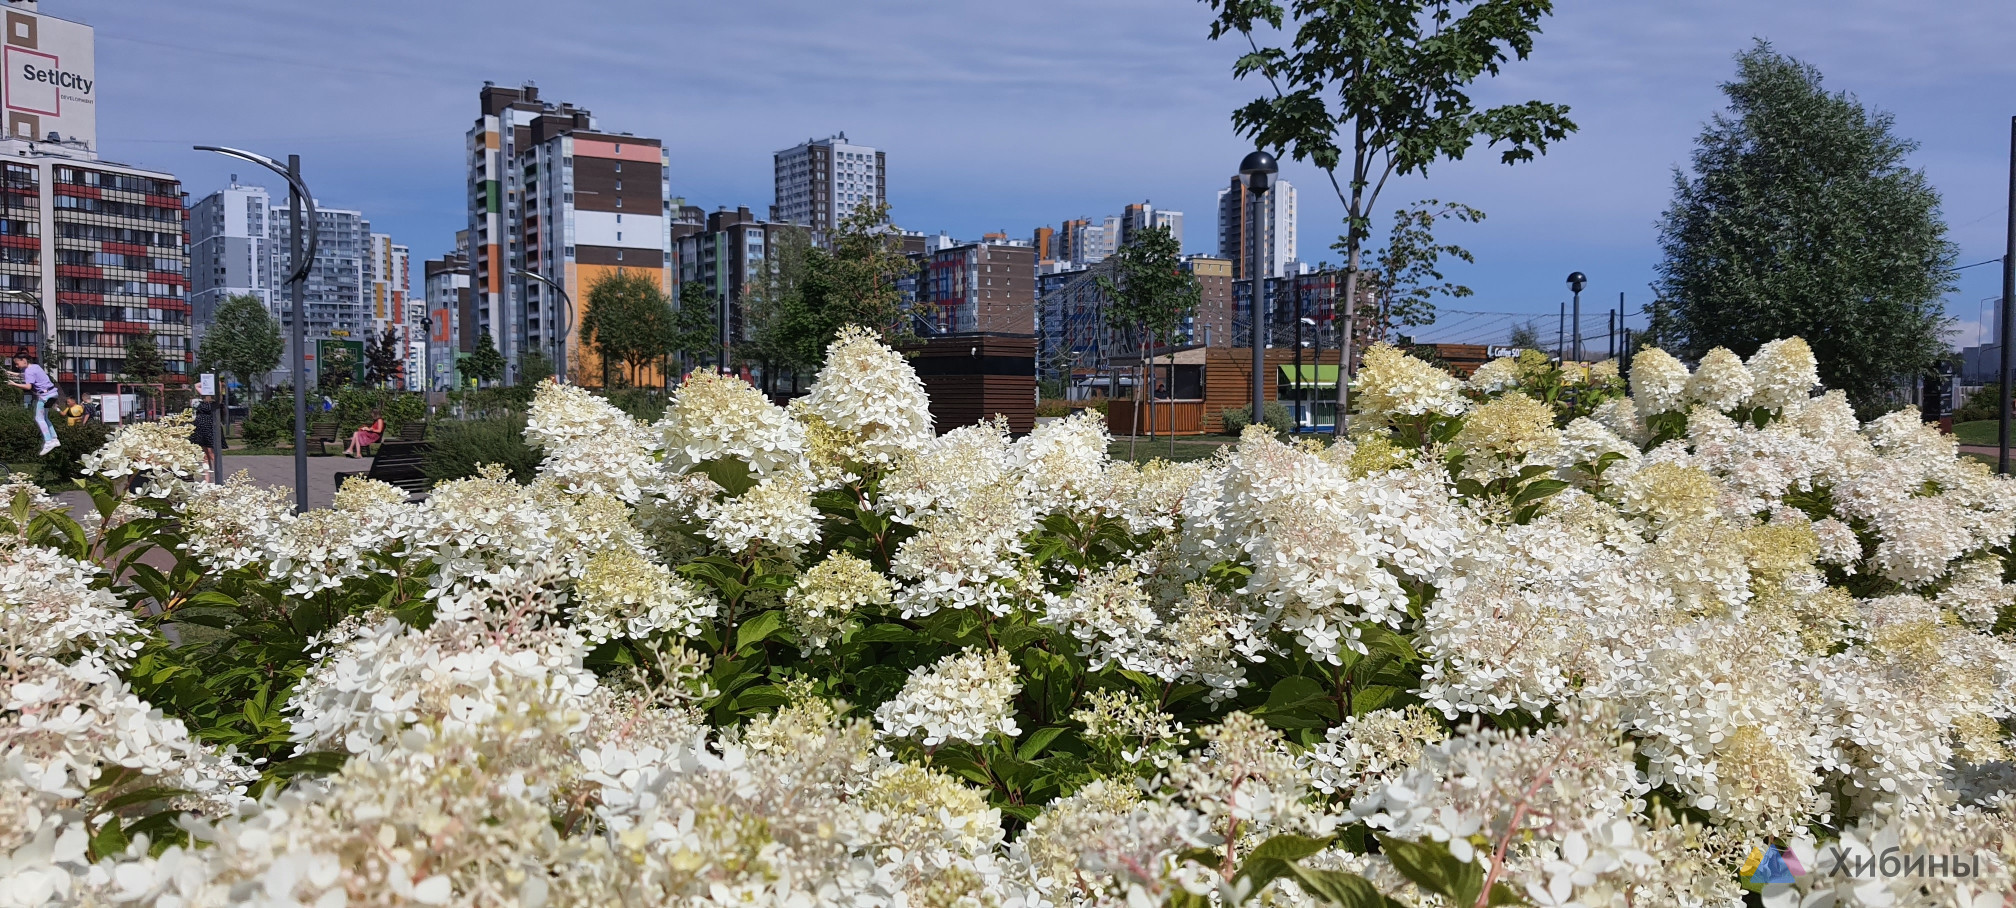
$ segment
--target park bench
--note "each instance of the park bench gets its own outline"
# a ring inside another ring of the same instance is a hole
[[[339,426],[334,415],[326,415],[316,419],[310,423],[306,436],[306,441],[311,451],[321,455],[328,454],[327,445],[337,441]]]
[[[420,442],[425,440],[426,424],[425,420],[414,420],[403,424],[396,433],[389,433],[387,441],[408,442]]]
[[[352,477],[360,477],[384,482],[406,491],[409,495],[424,494],[431,488],[431,483],[421,467],[429,446],[426,442],[387,441],[381,443],[368,471],[339,472],[335,474],[337,487]]]

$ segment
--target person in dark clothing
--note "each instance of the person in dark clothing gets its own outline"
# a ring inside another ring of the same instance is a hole
[[[206,472],[215,474],[214,447],[217,443],[218,418],[217,405],[207,397],[198,399],[194,406],[193,430],[191,440],[202,448],[206,463]]]

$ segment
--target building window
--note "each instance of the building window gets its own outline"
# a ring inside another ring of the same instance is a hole
[[[616,258],[619,262],[624,260],[624,251],[619,249],[616,254]]]
[[[622,198],[618,197],[615,201],[615,207],[619,208],[623,207],[623,202]]]

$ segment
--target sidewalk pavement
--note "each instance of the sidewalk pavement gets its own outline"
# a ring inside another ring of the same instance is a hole
[[[333,503],[336,486],[336,472],[368,472],[372,462],[371,458],[354,459],[340,456],[312,456],[307,459],[308,473],[308,505],[312,508],[327,508]],[[292,490],[295,484],[294,457],[287,455],[255,455],[235,456],[227,449],[224,460],[226,478],[241,471],[248,471],[255,483],[265,486],[280,486]],[[69,491],[57,496],[58,500],[72,507],[74,513],[92,513],[89,497],[80,491]]]

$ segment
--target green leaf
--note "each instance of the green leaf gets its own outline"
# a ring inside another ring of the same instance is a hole
[[[1026,761],[1034,759],[1067,730],[1060,727],[1049,727],[1036,730],[1031,733],[1021,742],[1016,751],[1016,756],[1020,759]]]
[[[1378,839],[1382,851],[1401,874],[1423,888],[1452,900],[1453,904],[1466,906],[1476,904],[1484,881],[1484,871],[1479,864],[1459,860],[1450,852],[1446,844],[1429,841],[1407,841],[1380,835]],[[1525,904],[1509,887],[1501,883],[1494,885],[1488,905]]]
[[[915,632],[901,625],[888,623],[869,625],[852,637],[850,642],[863,643],[908,643],[916,638]]]
[[[770,637],[784,630],[784,617],[782,610],[772,609],[761,613],[737,627],[737,655],[746,655],[752,651],[754,647]]]
[[[100,807],[105,811],[115,811],[131,805],[163,800],[191,793],[187,790],[162,786],[144,788],[122,794],[103,803]]]
[[[1555,494],[1569,487],[1571,483],[1556,479],[1540,479],[1527,483],[1514,497],[1512,503],[1516,507],[1539,501]]]
[[[1303,890],[1329,904],[1345,908],[1407,908],[1404,904],[1386,896],[1367,880],[1359,875],[1338,871],[1307,868],[1290,863],[1287,870]]]
[[[106,822],[89,840],[90,853],[95,861],[123,851],[130,842],[122,830],[117,816],[110,816]]]

